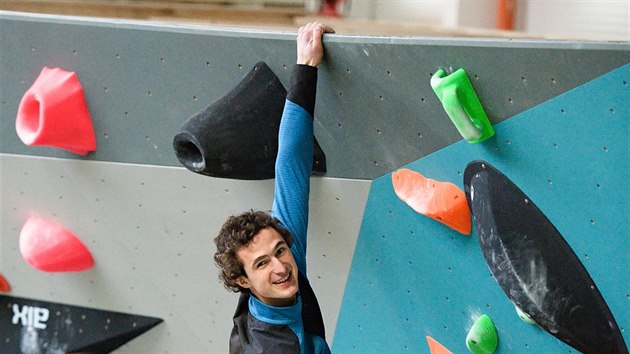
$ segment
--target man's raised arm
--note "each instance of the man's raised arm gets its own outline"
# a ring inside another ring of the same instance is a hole
[[[295,241],[292,248],[299,270],[306,274],[306,238],[308,223],[308,203],[313,160],[313,122],[317,81],[317,67],[323,60],[324,52],[322,41],[323,32],[335,32],[330,28],[320,23],[312,23],[299,28],[297,43],[297,63],[293,69],[290,85],[279,131],[278,153],[275,170],[276,177],[272,213],[293,234]]]

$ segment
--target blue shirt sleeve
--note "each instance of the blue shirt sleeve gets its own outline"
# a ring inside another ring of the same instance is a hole
[[[285,105],[279,130],[278,153],[275,168],[275,180],[274,199],[272,209],[272,215],[278,219],[292,234],[295,240],[291,248],[299,270],[306,276],[306,251],[309,207],[310,177],[312,172],[313,156],[313,117],[308,111],[299,105],[287,99]]]

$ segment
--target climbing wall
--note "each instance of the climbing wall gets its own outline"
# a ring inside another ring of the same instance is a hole
[[[226,217],[250,209],[270,210],[273,193],[273,181],[238,181],[207,178],[179,168],[23,156],[3,154],[0,159],[2,166],[2,231],[1,270],[13,287],[12,295],[161,318],[165,322],[128,344],[128,352],[168,350],[177,351],[193,350],[221,352],[226,350],[232,316],[238,296],[227,292],[218,281],[212,257],[214,250],[212,241]],[[312,187],[309,254],[309,275],[314,288],[328,295],[320,297],[320,304],[325,310],[329,333],[332,337],[369,183],[334,179],[314,179]],[[95,257],[94,269],[79,273],[43,273],[29,266],[20,256],[18,240],[22,225],[29,215],[38,215],[63,224],[81,238]]]
[[[328,176],[372,180],[462,138],[448,120],[429,84],[430,77],[440,68],[447,70],[465,68],[474,84],[491,121],[497,123],[622,65],[630,61],[627,45],[610,43],[542,42],[509,40],[477,40],[339,36],[326,39],[327,58],[320,69],[315,134],[327,156]],[[69,18],[24,16],[5,13],[2,18],[3,84],[11,86],[2,93],[2,109],[12,118],[20,99],[44,66],[57,66],[76,72],[84,88],[97,134],[98,150],[87,158],[94,160],[167,166],[181,166],[172,151],[173,135],[186,119],[221,97],[238,83],[257,62],[265,61],[286,87],[295,57],[295,34],[233,31],[181,26],[136,24],[120,21],[104,21]],[[63,151],[25,147],[14,134],[14,119],[2,119],[1,124],[2,152],[52,157],[71,157]]]
[[[451,182],[463,189],[463,172],[469,162],[481,158],[499,169],[518,185],[545,214],[563,236],[590,274],[609,306],[628,344],[630,323],[628,278],[625,269],[630,260],[628,237],[630,214],[627,198],[629,172],[628,165],[630,74],[630,64],[495,125],[496,136],[484,143],[475,145],[462,141],[405,166],[437,180]],[[391,173],[373,181],[369,196],[338,323],[333,351],[346,353],[391,352],[429,352],[425,336],[430,336],[455,353],[466,352],[466,336],[475,319],[485,312],[494,320],[499,335],[498,353],[574,353],[578,352],[536,326],[522,322],[512,305],[492,276],[484,259],[475,233],[466,236],[415,212],[394,194]],[[554,286],[540,279],[549,289]]]
[[[180,166],[171,146],[174,133],[186,119],[224,95],[259,61],[265,61],[286,87],[295,57],[295,33],[269,33],[108,20],[17,14],[1,12],[0,107],[1,220],[0,271],[12,284],[11,296],[160,318],[165,321],[121,348],[119,352],[225,352],[236,296],[226,292],[218,282],[212,259],[212,239],[226,217],[252,208],[270,209],[273,181],[241,181],[212,178],[194,174]],[[396,228],[378,234],[378,241],[397,245],[395,229],[409,225],[406,251],[419,255],[419,248],[431,253],[424,258],[394,257],[384,249],[363,250],[373,207],[364,212],[372,180],[461,140],[428,83],[436,69],[466,68],[493,124],[510,124],[511,117],[630,62],[628,44],[335,36],[325,36],[327,58],[320,68],[314,132],[327,157],[328,173],[312,180],[309,258],[309,276],[324,312],[327,335],[335,350],[354,351],[347,343],[368,344],[375,350],[387,341],[367,341],[353,330],[366,327],[364,305],[379,309],[388,302],[360,302],[358,311],[352,304],[372,287],[396,276],[395,270],[416,266],[420,271],[404,274],[407,279],[418,276],[429,293],[444,293],[444,301],[462,301],[440,274],[463,280],[467,273],[457,265],[458,257],[446,257],[451,264],[435,273],[422,272],[435,266],[429,261],[455,246],[470,269],[484,269],[483,259],[474,250],[474,239],[460,236],[442,237],[453,245],[428,244],[429,238],[420,239],[414,222],[401,219]],[[84,157],[51,148],[25,146],[15,134],[15,117],[20,99],[45,65],[75,71],[82,84],[96,134],[97,150]],[[81,273],[44,273],[29,266],[19,255],[18,240],[22,224],[33,214],[57,221],[77,234],[95,256],[95,267]],[[409,350],[425,350],[417,341],[428,332],[414,331],[412,335],[393,330],[408,323],[418,327],[421,314],[413,314],[383,330],[407,341]],[[476,292],[490,296],[482,305],[470,301],[470,311],[498,304],[503,298],[495,283],[479,283]],[[378,286],[380,293],[396,296],[387,313],[404,311],[406,301],[423,302],[416,292],[400,294]],[[377,178],[369,202],[393,206],[386,212],[397,216],[404,209],[384,195],[375,197],[383,182]],[[433,178],[458,178],[465,165],[446,164],[449,173],[434,172]],[[462,326],[457,317],[427,323],[427,329]],[[484,147],[504,144],[508,148],[531,149],[500,140],[501,132]],[[356,278],[368,272],[373,282],[357,291]],[[548,129],[544,121],[534,129],[519,127],[531,135]],[[543,180],[551,187],[560,188],[552,174]],[[579,141],[589,141],[588,129],[578,131]],[[575,102],[562,108],[567,116],[574,112]],[[381,265],[385,273],[373,273],[374,265]],[[355,253],[360,227],[363,233]],[[390,219],[373,217],[390,225]],[[7,338],[0,337],[0,350]],[[619,117],[623,107],[614,107]],[[440,299],[434,298],[436,312]],[[558,145],[572,137],[569,133]]]

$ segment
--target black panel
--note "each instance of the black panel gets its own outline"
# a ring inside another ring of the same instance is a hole
[[[163,321],[163,319],[81,307],[57,303],[0,295],[0,353],[60,352],[71,353],[108,353],[118,348],[127,342],[147,331]]]
[[[546,331],[583,353],[629,353],[614,318],[605,301],[587,271],[564,238],[531,199],[499,171],[484,161],[475,161],[468,165],[464,174],[465,191],[473,216],[474,224],[483,254],[494,277],[510,300]]]

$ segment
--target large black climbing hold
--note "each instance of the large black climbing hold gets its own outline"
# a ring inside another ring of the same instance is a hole
[[[521,190],[499,171],[484,161],[475,161],[468,164],[464,174],[465,191],[482,251],[492,274],[509,299],[542,328],[562,341],[583,353],[629,353],[618,326],[608,306],[585,268],[566,241],[538,207]]]
[[[0,353],[35,353],[44,352],[51,353],[109,353],[162,322],[162,319],[122,313],[106,311],[63,304],[0,295],[0,331],[2,338],[0,342]]]
[[[175,135],[173,143],[176,155],[182,165],[193,172],[216,177],[251,180],[256,180],[273,178],[275,174],[275,162],[278,149],[278,131],[287,93],[285,88],[270,68],[263,62],[259,62],[249,72],[240,83],[224,96],[188,119]],[[325,155],[315,139],[313,170],[322,173],[326,171]]]

